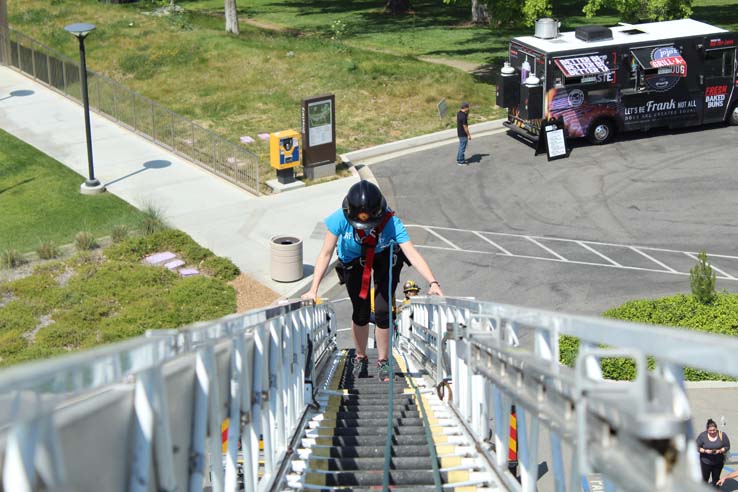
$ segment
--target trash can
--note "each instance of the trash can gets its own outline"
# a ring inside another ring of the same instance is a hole
[[[271,238],[271,263],[270,265],[271,277],[274,281],[281,282],[292,282],[297,281],[303,278],[303,243],[301,239],[297,237],[284,235],[276,235]]]

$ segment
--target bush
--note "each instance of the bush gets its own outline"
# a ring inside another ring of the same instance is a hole
[[[75,246],[78,251],[89,251],[99,246],[91,232],[86,231],[82,231],[77,233],[75,237]]]
[[[143,210],[144,217],[140,224],[141,233],[145,236],[159,232],[169,228],[165,220],[163,210],[152,204],[147,204]]]
[[[621,306],[607,311],[603,314],[605,317],[640,323],[664,325],[730,336],[738,336],[738,294],[717,294],[710,305],[700,303],[695,296],[679,294],[677,295],[651,300],[636,300],[627,302]],[[623,358],[602,359],[603,376],[609,379],[618,379],[631,380],[635,375],[634,360]],[[560,362],[573,368],[579,349],[579,339],[562,335],[560,339]],[[685,379],[692,381],[705,380],[731,380],[724,376],[692,368],[684,368]],[[654,367],[653,360],[648,360],[649,369]]]
[[[54,242],[49,240],[41,242],[37,248],[36,251],[40,259],[47,260],[56,258],[60,256],[60,250],[58,246]]]
[[[23,256],[18,250],[13,249],[9,249],[4,251],[0,254],[0,265],[4,268],[15,268],[25,263],[25,260]]]
[[[707,257],[706,253],[703,249],[698,255],[698,262],[690,271],[690,285],[692,293],[697,300],[703,304],[710,304],[714,299],[716,295],[715,286],[716,275],[707,261]]]
[[[234,279],[241,273],[239,268],[229,259],[222,257],[212,256],[205,259],[201,264],[201,268],[206,274],[224,281],[229,281]]]
[[[111,234],[111,238],[114,243],[119,243],[126,239],[129,233],[129,229],[127,225],[121,224],[113,227]]]

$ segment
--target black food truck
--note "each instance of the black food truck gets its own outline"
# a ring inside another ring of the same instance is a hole
[[[654,127],[683,127],[723,121],[738,124],[738,78],[736,74],[736,34],[692,19],[636,24],[621,24],[615,27],[583,26],[572,32],[558,33],[559,23],[552,19],[540,19],[536,24],[536,35],[512,38],[509,48],[509,60],[502,69],[497,85],[497,104],[508,109],[507,128],[530,140],[537,141],[543,118],[561,119],[569,137],[586,137],[596,145],[610,141],[617,131],[644,130]]]

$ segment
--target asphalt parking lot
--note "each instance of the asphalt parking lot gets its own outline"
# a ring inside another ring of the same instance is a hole
[[[371,165],[372,171],[392,206],[408,228],[412,239],[430,263],[448,296],[473,296],[480,299],[583,314],[598,314],[627,300],[690,292],[688,270],[696,263],[695,254],[705,248],[718,276],[717,289],[738,290],[738,249],[736,243],[738,165],[735,156],[738,127],[712,126],[698,129],[627,134],[611,144],[599,147],[575,141],[570,158],[548,162],[545,155],[535,156],[532,148],[505,133],[473,139],[467,152],[468,166],[455,165],[455,144],[422,151]],[[404,277],[417,278],[409,268]]]

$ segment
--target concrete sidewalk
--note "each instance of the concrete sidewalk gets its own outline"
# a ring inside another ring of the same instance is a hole
[[[359,177],[350,177],[285,193],[258,198],[101,116],[92,113],[93,150],[96,176],[111,192],[140,209],[150,204],[162,209],[167,220],[171,225],[186,232],[202,245],[232,260],[245,272],[283,296],[290,296],[309,283],[313,263],[321,247],[324,229],[322,219],[338,208],[347,190]],[[0,67],[0,128],[37,148],[83,176],[87,176],[87,159],[82,106],[7,67]],[[270,238],[276,234],[301,237],[304,244],[305,279],[292,283],[279,283],[270,279]]]
[[[243,271],[283,296],[293,296],[311,282],[313,263],[320,249],[325,229],[322,220],[339,207],[349,187],[360,178],[374,180],[367,164],[456,141],[456,130],[448,130],[352,152],[342,156],[343,160],[357,165],[354,176],[279,194],[257,197],[102,116],[91,113],[95,175],[111,192],[139,209],[152,205],[162,210],[168,222],[220,256],[228,257]],[[80,184],[87,175],[87,159],[82,106],[8,67],[0,66],[0,128],[35,147],[81,175]],[[270,238],[276,235],[292,235],[303,239],[304,279],[291,283],[274,282],[270,276]],[[500,120],[471,125],[472,134],[479,137],[504,130]],[[331,288],[332,282],[325,281],[321,293]]]

